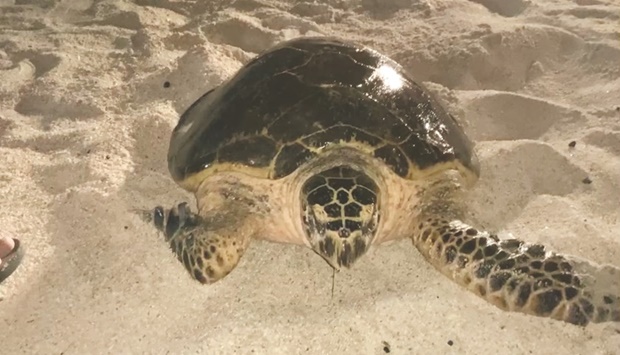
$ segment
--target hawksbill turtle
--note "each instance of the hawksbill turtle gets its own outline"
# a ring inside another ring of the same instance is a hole
[[[591,322],[620,321],[620,295],[602,291],[593,265],[547,250],[544,246],[515,239],[501,239],[495,234],[471,226],[462,221],[462,209],[455,199],[462,187],[471,186],[479,176],[480,166],[471,142],[456,121],[425,87],[413,81],[400,65],[388,57],[366,46],[328,37],[304,37],[283,42],[253,58],[231,78],[199,98],[182,115],[171,136],[167,162],[173,179],[183,188],[195,194],[198,212],[192,212],[186,201],[168,209],[158,206],[148,212],[148,218],[163,234],[172,251],[194,279],[207,285],[223,278],[236,267],[253,238],[308,246],[336,270],[353,265],[371,246],[403,238],[409,238],[423,257],[449,278],[503,310],[553,318],[582,326]]]

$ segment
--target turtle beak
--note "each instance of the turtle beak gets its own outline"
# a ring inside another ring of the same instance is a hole
[[[303,219],[304,225],[308,239],[314,251],[324,259],[330,266],[336,270],[340,270],[343,266],[349,268],[360,257],[365,254],[374,239],[377,223],[365,223],[360,229],[354,230],[344,227],[334,230],[329,229],[326,221],[321,220],[317,215],[313,208],[310,206],[305,209]],[[318,205],[314,208],[321,208]]]

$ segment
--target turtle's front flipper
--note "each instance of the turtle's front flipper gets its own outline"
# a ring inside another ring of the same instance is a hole
[[[158,229],[164,233],[165,239],[179,260],[185,267],[193,278],[202,283],[212,283],[224,277],[234,269],[248,246],[250,239],[249,235],[243,233],[242,228],[234,228],[235,226],[206,221],[190,210],[186,203],[182,203],[168,211],[159,206],[154,209],[149,217]]]
[[[612,266],[599,266],[584,260],[558,254],[548,251],[541,244],[528,244],[515,239],[500,240],[497,236],[478,230],[459,221],[449,221],[426,217],[416,228],[413,243],[417,248],[436,268],[455,281],[503,310],[519,312],[566,321],[573,324],[584,325],[593,322],[620,321],[620,269]]]

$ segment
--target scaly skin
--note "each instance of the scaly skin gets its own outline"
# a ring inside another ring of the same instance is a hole
[[[449,221],[428,215],[417,226],[412,240],[415,246],[427,260],[446,276],[501,309],[560,320],[579,325],[611,321],[620,321],[620,291],[612,288],[620,288],[620,269],[609,266],[603,267],[548,251],[541,244],[528,244],[516,239],[500,240],[497,236],[474,228],[458,220]],[[606,284],[600,285],[605,277],[614,285]]]
[[[233,219],[240,223],[223,224],[207,220],[190,211],[186,203],[182,203],[172,209],[166,210],[158,205],[152,212],[152,219],[156,227],[164,233],[166,241],[179,260],[194,279],[204,284],[211,284],[221,279],[230,273],[236,266],[249,245],[252,235],[249,231],[245,230],[243,219]]]
[[[433,216],[426,216],[414,229],[412,240],[414,245],[427,260],[446,276],[502,310],[522,313],[559,320],[578,325],[613,321],[620,322],[620,269],[612,266],[600,266],[587,261],[549,251],[542,245],[526,243],[516,239],[500,239],[495,235],[474,228],[458,220],[448,220]],[[246,218],[204,218],[190,211],[185,202],[169,210],[157,207],[147,216],[164,235],[171,249],[193,278],[204,284],[211,284],[225,277],[235,268],[254,235]]]

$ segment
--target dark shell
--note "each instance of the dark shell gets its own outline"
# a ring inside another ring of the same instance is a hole
[[[275,158],[274,169],[269,175],[272,179],[288,175],[316,154],[306,147],[316,148],[354,138],[377,148],[373,154],[384,161],[400,176],[408,176],[409,160],[422,170],[438,163],[458,160],[467,168],[477,173],[478,169],[471,143],[456,122],[436,100],[421,86],[413,81],[400,65],[374,50],[359,45],[330,38],[299,38],[281,44],[259,55],[238,71],[236,75],[199,99],[183,114],[171,137],[168,160],[171,173],[177,182],[218,163],[229,162],[251,167],[266,168]]]

